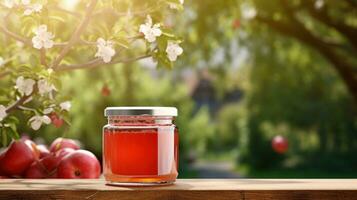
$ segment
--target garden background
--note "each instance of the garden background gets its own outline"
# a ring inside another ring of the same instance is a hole
[[[179,111],[177,122],[180,132],[180,178],[211,177],[224,178],[239,177],[307,178],[332,177],[357,177],[357,2],[353,0],[296,0],[292,1],[276,0],[271,1],[259,0],[250,1],[230,0],[219,1],[209,0],[184,1],[184,10],[179,14],[165,19],[164,24],[174,26],[174,30],[184,39],[181,45],[184,51],[171,69],[154,62],[150,58],[135,62],[85,70],[73,71],[60,77],[62,84],[61,93],[71,99],[72,105],[69,115],[70,126],[65,125],[58,128],[52,125],[44,127],[37,131],[32,130],[21,117],[17,130],[22,134],[47,143],[60,136],[74,138],[80,141],[85,149],[92,151],[101,161],[102,135],[102,127],[107,123],[102,111],[108,106],[176,106]],[[285,153],[276,153],[272,147],[272,139],[279,134],[288,140],[289,147]],[[7,47],[4,41],[1,45],[0,54]],[[0,82],[1,90],[8,86]]]

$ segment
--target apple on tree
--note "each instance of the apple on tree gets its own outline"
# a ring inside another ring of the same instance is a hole
[[[239,28],[240,28],[241,23],[239,19],[234,19],[236,20],[233,20],[232,24],[232,28],[235,30]]]
[[[53,125],[57,128],[59,128],[64,124],[64,120],[61,118],[55,113],[51,113],[49,116]]]
[[[102,88],[101,92],[102,96],[106,97],[110,95],[111,93],[111,91],[107,85],[104,85]]]
[[[275,152],[280,154],[284,154],[288,149],[288,142],[286,138],[280,135],[278,135],[274,137],[272,141],[272,147]]]

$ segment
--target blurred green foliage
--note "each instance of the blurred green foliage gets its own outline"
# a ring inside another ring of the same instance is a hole
[[[204,1],[196,0],[189,5],[195,13],[189,22],[195,26],[187,30],[186,54],[193,55],[186,59],[189,64],[195,63],[209,68],[216,78],[216,88],[220,89],[219,94],[227,92],[233,80],[229,77],[238,76],[238,86],[244,89],[245,95],[242,102],[222,108],[215,121],[218,127],[208,149],[225,149],[238,140],[236,147],[239,153],[238,164],[247,165],[252,168],[264,169],[272,167],[294,167],[347,170],[355,168],[357,159],[353,156],[357,151],[356,138],[357,128],[356,93],[355,82],[357,62],[355,55],[357,46],[352,35],[346,32],[356,30],[356,3],[352,1],[323,1],[319,8],[314,0],[300,1],[291,1],[277,0],[269,2],[257,0],[246,1]],[[271,147],[271,139],[277,135],[282,135],[289,139],[289,151],[283,155],[276,154]],[[224,49],[223,62],[217,64],[211,61],[220,47]],[[256,16],[251,19],[245,19],[243,7],[255,8]],[[235,58],[241,56],[247,52],[247,56],[242,58],[243,62],[238,64],[239,70],[235,69]],[[238,44],[239,48],[233,55],[231,50],[234,43]],[[223,116],[235,116],[231,121]],[[228,134],[232,139],[224,139]],[[201,46],[199,51],[194,47]],[[341,68],[347,69],[342,73]],[[201,36],[199,41],[196,36]]]
[[[179,110],[177,121],[180,131],[180,155],[183,160],[182,166],[186,165],[193,151],[194,159],[213,152],[237,152],[237,166],[248,166],[252,171],[273,168],[275,178],[276,171],[286,169],[292,174],[296,168],[302,171],[309,169],[314,173],[321,170],[340,171],[352,171],[356,169],[357,159],[355,155],[357,151],[357,126],[356,103],[344,80],[329,59],[314,48],[295,38],[282,35],[265,24],[254,21],[245,21],[241,19],[241,1],[210,1],[198,0],[186,3],[185,17],[175,20],[185,39],[185,54],[176,69],[170,71],[158,69],[154,72],[136,65],[116,66],[103,70],[99,69],[85,72],[76,72],[65,77],[64,86],[67,93],[73,98],[72,125],[69,129],[65,128],[58,129],[50,128],[39,134],[49,140],[64,134],[70,137],[79,138],[87,148],[99,155],[101,151],[101,128],[106,122],[103,116],[105,106],[144,105],[176,106]],[[238,102],[223,103],[221,108],[212,116],[207,107],[203,107],[194,115],[193,111],[195,106],[188,87],[179,76],[187,68],[193,69],[197,74],[202,67],[209,69],[216,91],[217,99],[222,102],[224,95],[236,87],[244,91],[243,98]],[[284,18],[280,1],[267,2],[263,1],[245,1],[254,4],[259,11],[264,10],[277,18]],[[304,22],[324,35],[343,42],[348,40],[334,30],[325,27],[302,13]],[[275,153],[271,147],[271,139],[280,134],[289,140],[289,151],[283,155]],[[212,64],[211,59],[219,47],[225,49],[223,62]],[[354,63],[356,59],[342,48],[335,51]],[[107,97],[101,96],[101,89],[105,84],[111,89],[111,95]],[[240,20],[240,26],[231,28],[234,20]],[[356,24],[356,15],[349,16],[352,24]],[[238,50],[230,53],[233,44],[238,44]],[[297,173],[295,177],[305,177],[304,173]],[[343,1],[330,1],[329,6]],[[233,61],[238,57],[242,57],[238,64]],[[337,21],[342,19],[339,13]]]

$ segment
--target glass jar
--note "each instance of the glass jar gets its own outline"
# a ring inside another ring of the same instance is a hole
[[[105,110],[105,115],[108,119],[108,124],[103,127],[103,170],[104,176],[108,184],[115,185],[146,185],[169,184],[173,183],[176,179],[178,175],[178,130],[174,123],[174,121],[177,116],[177,109],[173,107],[107,107]]]

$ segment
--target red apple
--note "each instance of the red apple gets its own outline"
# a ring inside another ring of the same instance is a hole
[[[239,28],[240,26],[240,20],[236,19],[232,22],[232,27],[234,30]]]
[[[111,93],[111,91],[107,85],[105,85],[102,87],[102,91],[101,89],[102,96],[106,96],[105,97],[110,95]]]
[[[39,158],[43,158],[49,155],[50,155],[50,153],[48,149],[45,145],[41,144],[36,146],[38,147],[37,148],[40,153],[40,154]]]
[[[26,170],[25,175],[24,177],[27,178],[37,179],[46,178],[48,177],[48,172],[47,172],[42,164],[36,161],[32,163],[30,167]]]
[[[69,154],[63,158],[58,167],[57,172],[58,178],[99,178],[100,174],[100,165],[98,160],[93,153],[90,152],[85,150],[78,150]]]
[[[59,164],[66,155],[76,150],[68,148],[64,148],[54,153],[50,153],[45,157],[38,161],[37,162],[35,161],[26,172],[25,175],[26,178],[57,178],[57,175],[56,170]]]
[[[53,125],[57,128],[59,128],[64,124],[64,120],[61,118],[55,113],[51,113],[49,117],[51,118],[51,121]]]
[[[2,159],[4,158],[5,154],[5,150],[3,150],[2,152],[1,150],[0,157],[0,164],[2,164]],[[1,166],[0,168],[0,176],[5,176],[5,173],[1,170]]]
[[[30,136],[25,133],[23,133],[20,138],[20,140],[26,141],[24,140],[30,140]]]
[[[65,149],[61,149],[54,153],[53,153],[46,157],[40,160],[40,163],[44,166],[48,173],[52,174],[54,170],[58,167],[59,164],[65,156],[75,151],[74,149],[68,148],[63,148]]]
[[[4,153],[3,158],[2,158],[0,167],[1,169],[0,171],[3,171],[6,175],[11,176],[17,176],[22,175],[25,171],[32,163],[36,158],[36,155],[31,145],[32,145],[31,141],[25,141],[20,140],[16,141],[12,141],[8,148]]]
[[[59,128],[64,124],[64,120],[62,118],[58,118],[52,121],[53,125],[57,128]]]
[[[57,168],[62,159],[61,157],[57,157],[53,154],[50,155],[44,158],[39,161],[43,166],[47,172],[48,173],[50,174],[51,173]]]
[[[278,135],[274,137],[272,141],[272,147],[274,150],[276,152],[280,154],[281,154],[285,153],[288,149],[288,143],[287,139],[282,136]]]
[[[23,139],[22,141],[30,147],[34,155],[36,160],[40,158],[40,153],[41,153],[39,149],[37,147],[36,143],[29,139]]]
[[[70,153],[74,152],[75,150],[71,148],[65,148],[58,150],[56,153],[56,157],[59,157],[61,159]]]
[[[49,173],[51,173],[57,168],[59,164],[65,156],[75,151],[74,149],[68,148],[63,148],[65,149],[61,149],[55,153],[48,156],[40,160],[40,161],[44,166]]]
[[[75,140],[63,138],[57,138],[57,139],[53,141],[50,147],[50,151],[53,152],[55,152],[61,149],[66,148],[71,148],[75,150],[78,150],[80,148],[78,143]]]

